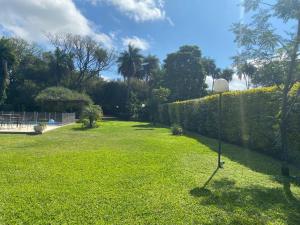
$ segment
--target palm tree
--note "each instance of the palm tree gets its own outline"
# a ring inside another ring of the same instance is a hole
[[[146,82],[148,82],[154,79],[155,73],[157,73],[159,70],[160,69],[159,60],[156,56],[150,55],[148,55],[148,56],[144,58],[143,63],[143,71],[142,75]]]
[[[231,69],[227,68],[225,69],[224,69],[220,75],[220,78],[222,78],[228,81],[229,83],[233,78],[234,71]]]
[[[126,50],[122,52],[117,60],[118,66],[118,71],[123,77],[125,81],[126,81],[129,89],[131,77],[132,78],[137,77],[139,77],[141,71],[142,65],[143,57],[140,53],[140,49],[136,48],[133,46],[129,44],[128,46],[128,50]]]
[[[254,76],[256,72],[256,68],[255,66],[251,64],[246,62],[238,66],[238,78],[241,79],[239,80],[244,79],[246,84],[247,89],[249,89],[250,88],[251,80]]]
[[[202,61],[203,68],[206,75],[207,76],[211,76],[212,78],[212,92],[214,88],[214,84],[215,80],[219,78],[221,71],[216,65],[214,60],[209,58],[203,58]]]

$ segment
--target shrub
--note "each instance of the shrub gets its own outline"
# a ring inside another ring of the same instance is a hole
[[[46,123],[40,123],[34,126],[34,130],[36,134],[42,134],[45,129],[46,129],[47,125]]]
[[[280,158],[280,144],[278,118],[280,111],[281,91],[276,87],[267,87],[265,88],[259,88],[243,91],[235,91],[224,93],[222,98],[223,110],[222,139],[227,142],[248,147],[274,156]],[[185,130],[193,131],[209,137],[218,138],[218,95],[212,95],[203,98],[160,105],[158,110],[160,122],[167,125],[174,124],[179,124]],[[300,105],[300,99],[296,95],[300,89],[300,84],[296,84],[290,95],[298,98],[289,116],[289,152],[291,161],[300,162]]]
[[[101,120],[103,116],[102,108],[98,105],[90,105],[85,108],[84,109],[81,116],[82,123],[85,128],[92,128],[97,127],[97,120]]]
[[[173,124],[171,127],[171,131],[173,135],[182,135],[183,134],[183,130],[181,126],[177,124]]]

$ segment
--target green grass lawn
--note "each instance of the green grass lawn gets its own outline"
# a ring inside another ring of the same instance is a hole
[[[290,187],[277,176],[280,171],[280,163],[269,157],[231,145],[224,145],[224,154],[225,168],[218,171],[205,189],[200,189],[216,168],[217,155],[215,151],[217,144],[215,140],[198,136],[172,136],[168,128],[153,128],[145,123],[110,121],[103,122],[100,128],[82,131],[79,125],[67,126],[40,136],[20,135],[0,135],[0,224],[169,224],[300,224],[300,187],[292,183]],[[299,176],[300,171],[293,168],[292,173]]]

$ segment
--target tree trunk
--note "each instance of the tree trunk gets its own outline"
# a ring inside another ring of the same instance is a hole
[[[300,19],[299,17],[298,22],[297,35],[295,39],[295,41],[290,60],[289,68],[286,80],[285,79],[284,87],[282,95],[282,102],[281,111],[280,126],[281,140],[282,162],[282,166],[281,171],[282,175],[287,176],[289,176],[288,157],[288,143],[287,126],[288,103],[288,95],[293,83],[293,76],[295,72],[297,56],[300,40]]]
[[[2,63],[2,71],[0,71],[0,75],[2,76],[1,79],[1,86],[0,89],[1,87],[0,95],[1,93],[0,100],[0,104],[3,104],[6,98],[6,92],[7,86],[8,74],[7,61],[3,59],[1,63]]]

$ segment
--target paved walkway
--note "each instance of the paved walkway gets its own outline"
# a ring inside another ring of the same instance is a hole
[[[11,127],[12,126],[1,126],[0,129],[0,134],[3,133],[19,133],[26,134],[35,133],[34,129],[34,125],[24,125],[20,127],[15,126]],[[42,132],[44,133],[58,128],[71,124],[66,124],[64,125],[47,125],[46,129]]]

